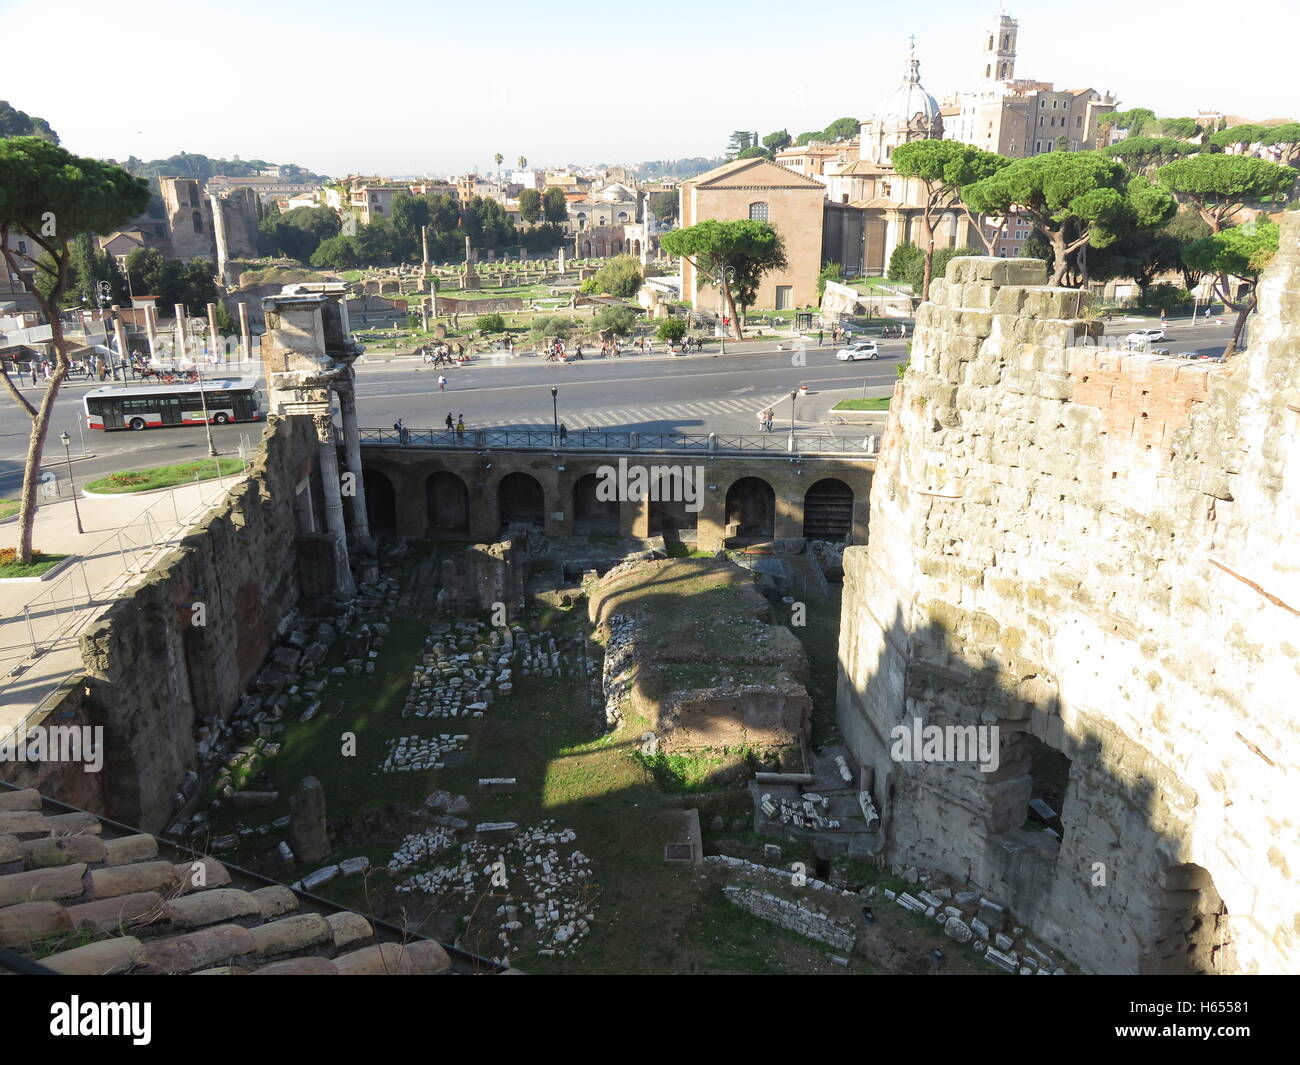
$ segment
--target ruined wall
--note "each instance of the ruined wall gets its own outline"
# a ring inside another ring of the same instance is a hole
[[[1300,967],[1297,811],[1300,572],[1296,550],[1300,487],[1300,219],[1293,211],[1284,225],[1281,253],[1266,275],[1248,352],[1223,366],[1104,351],[1086,343],[1100,327],[1080,317],[1080,292],[1046,287],[1042,262],[958,258],[919,312],[911,368],[896,388],[872,493],[870,544],[846,549],[837,716],[855,756],[873,769],[893,866],[939,872],[994,896],[1089,971],[1296,972]],[[989,774],[970,763],[892,760],[889,729],[915,718],[931,724],[1000,726],[1001,766]],[[1059,837],[1027,827],[1026,812],[1043,746],[1069,758]]]
[[[195,726],[205,716],[228,717],[274,643],[277,627],[299,598],[294,487],[311,474],[316,440],[309,419],[271,419],[262,449],[251,472],[174,550],[158,562],[132,592],[111,606],[81,641],[95,710],[94,723],[105,726],[105,815],[155,833],[165,826],[183,776],[196,765]],[[195,603],[203,604],[202,625],[196,623]]]

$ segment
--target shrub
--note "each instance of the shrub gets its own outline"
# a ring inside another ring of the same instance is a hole
[[[1167,283],[1161,283],[1150,287],[1143,302],[1146,307],[1169,310],[1175,307],[1190,304],[1192,300],[1191,293],[1186,289]]]
[[[630,307],[618,307],[611,306],[600,309],[594,320],[594,326],[600,333],[626,336],[631,332],[637,319],[637,315]]]
[[[644,279],[639,261],[633,256],[621,255],[612,259],[588,280],[594,284],[590,291],[583,287],[583,291],[589,291],[624,298],[633,296],[639,291]]]
[[[552,337],[563,338],[571,334],[579,327],[575,319],[564,316],[553,315],[541,317],[534,320],[531,327],[531,333],[533,337],[538,338]]]
[[[476,327],[483,334],[504,332],[506,327],[503,316],[498,313],[487,313],[479,316],[476,320]]]
[[[678,342],[687,334],[687,325],[681,318],[669,317],[661,321],[656,330],[656,337],[663,342]]]

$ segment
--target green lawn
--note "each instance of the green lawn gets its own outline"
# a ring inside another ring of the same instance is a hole
[[[876,411],[889,410],[891,396],[860,399],[848,399],[839,401],[832,409],[850,411]]]
[[[15,515],[19,512],[21,504],[19,500],[0,499],[0,519],[8,518]]]
[[[14,548],[0,549],[0,579],[32,577],[39,576],[69,557],[65,554],[46,554],[34,551],[32,563],[23,564],[16,561]]]
[[[139,492],[169,487],[239,473],[247,464],[239,458],[223,457],[216,460],[208,459],[176,465],[155,467],[150,469],[121,471],[110,474],[91,482],[84,487],[87,493],[124,493]]]

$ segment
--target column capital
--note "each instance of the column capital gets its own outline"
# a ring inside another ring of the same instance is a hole
[[[327,413],[311,415],[318,441],[323,444],[330,444],[335,443],[333,419],[331,414]]]

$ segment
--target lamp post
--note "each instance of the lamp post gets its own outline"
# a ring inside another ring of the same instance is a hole
[[[203,372],[202,368],[196,368],[197,377],[209,452],[209,456],[216,458],[218,454],[212,435],[211,421],[209,417],[203,380]],[[220,472],[218,462],[218,473]]]
[[[788,449],[793,451],[795,447],[795,403],[797,395],[797,391],[793,390],[790,394],[791,404],[791,414]]]
[[[553,401],[553,432],[557,438],[559,433],[558,412],[558,388],[555,386],[551,386],[551,393]]]
[[[65,449],[65,458],[67,466],[78,533],[85,534],[81,522],[70,458],[70,448],[71,438],[65,429],[60,436],[60,441]]]

